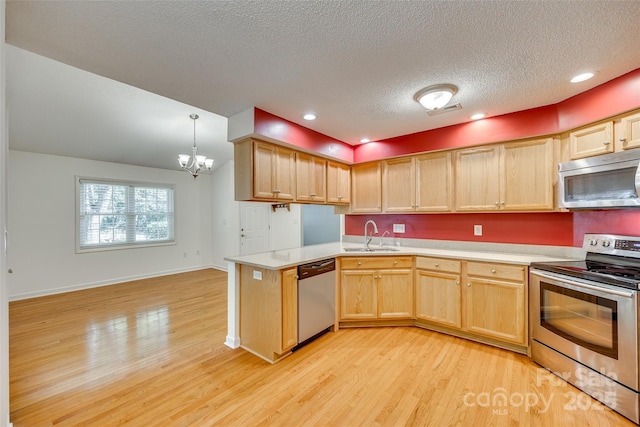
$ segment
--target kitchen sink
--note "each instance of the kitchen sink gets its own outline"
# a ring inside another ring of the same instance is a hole
[[[398,248],[390,247],[371,247],[367,249],[368,248],[360,247],[352,247],[350,248],[344,248],[344,251],[349,252],[395,252],[400,250]]]

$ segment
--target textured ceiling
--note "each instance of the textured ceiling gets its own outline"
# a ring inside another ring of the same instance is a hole
[[[468,121],[470,115],[480,111],[492,116],[555,103],[640,67],[640,8],[637,1],[272,1],[144,1],[7,1],[6,40],[11,45],[209,112],[227,117],[254,106],[354,145],[364,136],[377,140]],[[439,83],[453,83],[460,89],[452,102],[461,103],[464,109],[432,117],[412,98],[420,88]],[[101,108],[107,121],[111,108],[116,116],[127,101],[125,89],[122,104],[99,91],[83,94],[86,103],[109,103]],[[579,84],[568,84],[569,77],[587,70],[595,70],[595,78]],[[26,143],[17,130],[10,147],[17,148]],[[313,122],[303,122],[301,115],[312,110],[319,118]],[[85,90],[74,87],[71,79],[68,92]],[[150,107],[160,122],[166,118]],[[145,146],[141,135],[139,144],[129,150]],[[9,108],[14,100],[8,87]],[[68,94],[75,103],[81,95]],[[104,121],[105,133],[113,123]],[[161,132],[159,124],[150,134]],[[9,68],[8,85],[13,85]],[[145,100],[153,104],[159,97]],[[151,116],[144,124],[153,123]]]

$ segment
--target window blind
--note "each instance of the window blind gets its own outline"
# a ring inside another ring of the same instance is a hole
[[[79,210],[78,223],[79,249],[84,249],[174,242],[174,207],[173,186],[167,185],[121,182],[79,178],[78,203]]]

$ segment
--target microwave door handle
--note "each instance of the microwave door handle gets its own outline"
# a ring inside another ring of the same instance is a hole
[[[534,275],[552,280],[554,280],[563,284],[577,288],[582,288],[600,292],[603,293],[628,298],[632,298],[636,292],[630,291],[626,292],[622,290],[615,290],[607,288],[606,289],[599,287],[576,281],[570,281],[559,277],[554,275],[550,275],[537,270],[534,272],[530,272]]]

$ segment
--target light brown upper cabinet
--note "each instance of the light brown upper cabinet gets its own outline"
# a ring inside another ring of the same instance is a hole
[[[636,113],[629,116],[623,117],[621,120],[621,135],[619,139],[622,144],[622,149],[626,150],[627,149],[637,148],[640,147],[640,113]]]
[[[574,131],[569,134],[570,159],[577,159],[614,152],[613,125],[612,121],[597,124]]]
[[[555,164],[554,159],[554,148],[555,140],[550,138],[500,144],[456,151],[456,211],[493,211],[497,210],[518,211],[552,210],[554,206],[553,188]]]
[[[326,202],[326,175],[327,161],[323,159],[304,153],[298,152],[296,155],[296,200],[304,202]]]
[[[458,151],[455,153],[456,165],[456,211],[488,211],[500,209],[500,157],[501,147],[496,145],[482,147]]]
[[[415,210],[422,212],[447,212],[452,210],[452,170],[451,152],[439,152],[437,153],[426,154],[415,157],[416,167],[416,197]]]
[[[416,183],[415,176],[415,159],[411,157],[386,160],[382,162],[382,190],[383,212],[403,212],[415,210],[415,201],[416,197],[415,190]]]
[[[327,203],[334,204],[350,204],[351,184],[351,169],[349,165],[331,161],[327,161]]]
[[[351,211],[354,213],[375,213],[381,211],[381,167],[380,162],[372,162],[353,165],[351,169],[352,175],[352,198]]]
[[[444,212],[451,211],[451,183],[452,179],[451,164],[451,152],[439,152],[410,157],[387,160],[383,162],[382,189],[383,212]]]
[[[248,139],[235,144],[234,151],[235,200],[272,200],[293,201],[295,196],[295,152],[290,149],[256,140]]]

